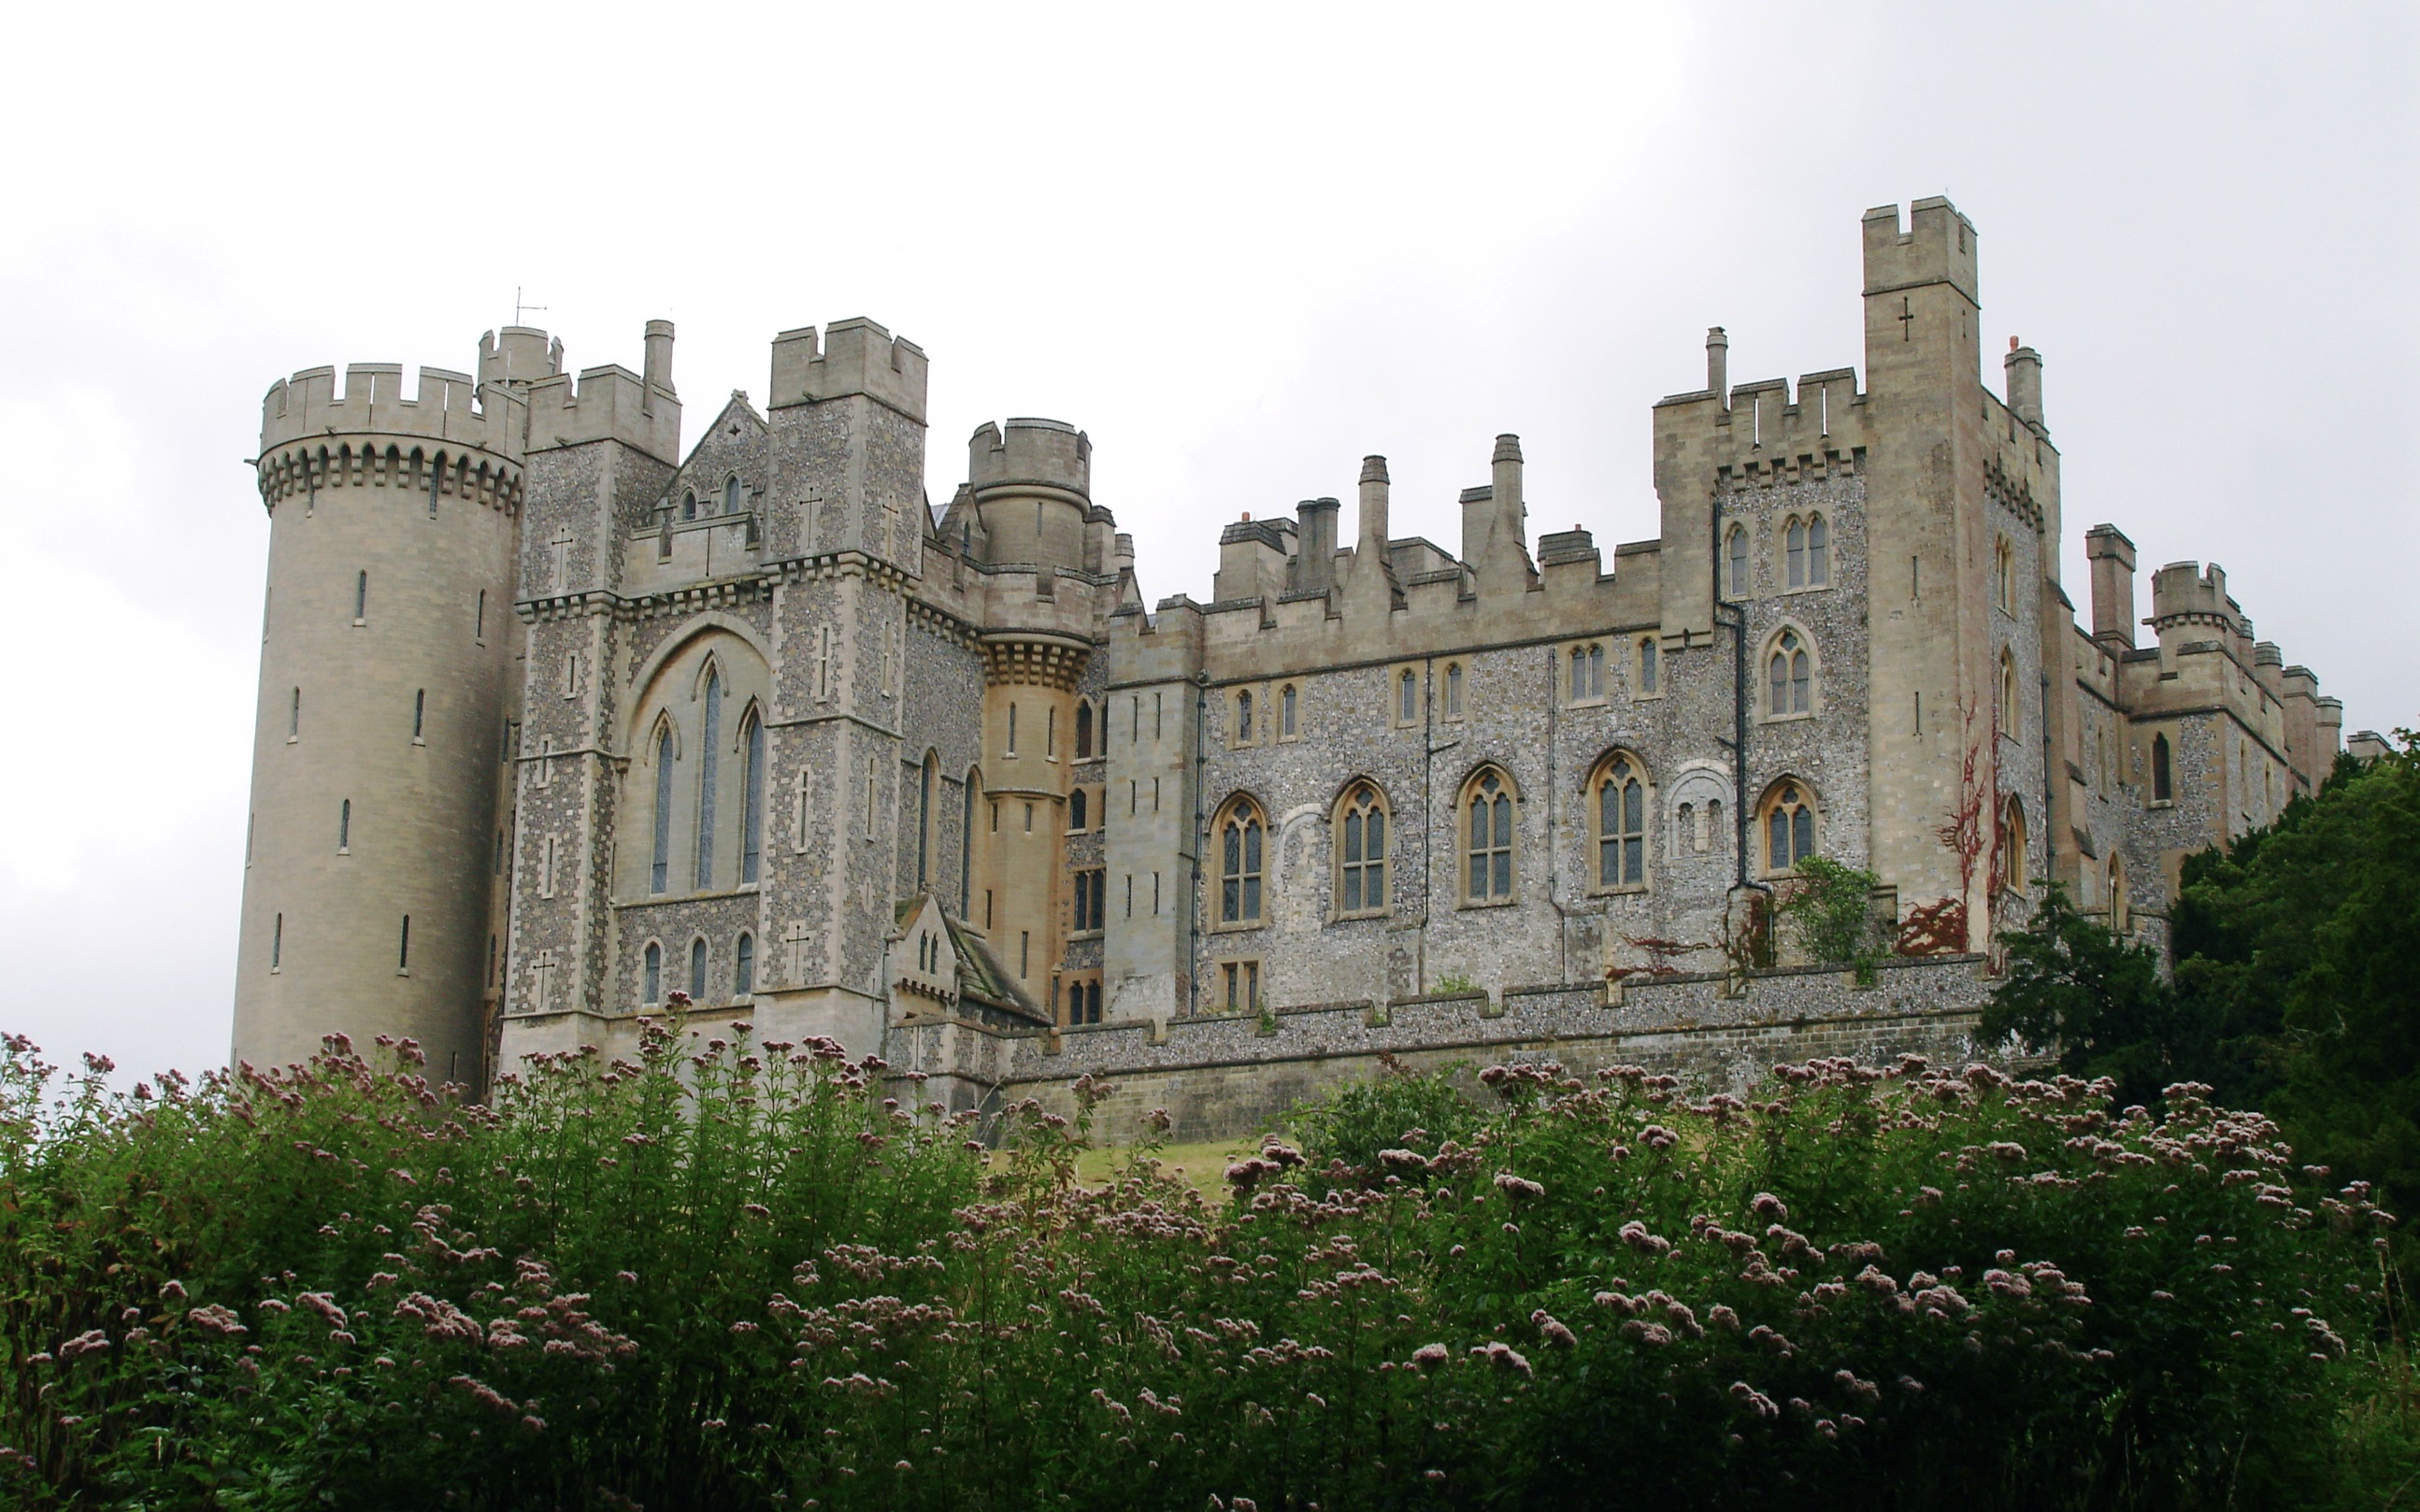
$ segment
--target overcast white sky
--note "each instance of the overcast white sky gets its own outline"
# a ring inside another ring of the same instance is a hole
[[[10,465],[4,687],[24,724],[0,749],[0,958],[12,963],[0,1026],[147,1070],[225,1058],[267,530],[249,471],[263,389],[298,367],[377,360],[463,369],[523,285],[577,365],[639,362],[642,321],[671,316],[691,436],[735,387],[761,397],[774,332],[864,314],[932,354],[930,491],[946,501],[978,423],[1016,413],[1065,418],[1094,437],[1095,495],[1137,538],[1145,594],[1207,594],[1220,522],[1351,489],[1363,453],[1393,459],[1395,529],[1456,547],[1455,491],[1484,479],[1496,432],[1524,436],[1534,531],[1585,523],[1604,545],[1655,535],[1649,405],[1701,384],[1703,328],[1727,325],[1735,381],[1859,364],[1858,215],[1869,206],[1947,193],[1978,225],[1988,350],[2017,333],[2044,353],[2048,424],[2065,456],[2068,581],[2082,599],[2081,530],[2115,520],[2144,560],[2217,559],[2256,625],[2346,702],[2348,729],[2420,723],[2409,625],[2389,616],[2420,553],[2414,276],[2420,255],[2420,11],[2406,4],[1345,6],[416,6],[21,7],[2,86],[0,440]]]

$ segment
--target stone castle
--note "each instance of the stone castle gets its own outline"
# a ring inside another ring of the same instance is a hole
[[[776,1039],[821,1034],[937,1079],[926,1094],[970,1106],[1107,1068],[1200,1136],[1233,1133],[1384,1051],[1418,1060],[1553,1047],[1564,1060],[1662,1058],[1723,1073],[1812,1051],[1956,1047],[1988,982],[1990,941],[2054,878],[2120,930],[2157,935],[2181,856],[2269,819],[2330,771],[2342,714],[2241,611],[2216,564],[2160,567],[2138,645],[2134,545],[2112,525],[2087,531],[2088,625],[2060,581],[2061,491],[2036,352],[2009,341],[2000,393],[1984,385],[1976,231],[1945,199],[1864,215],[1865,365],[1733,384],[1721,330],[1709,332],[1704,386],[1653,406],[1657,536],[1602,548],[1585,524],[1532,535],[1517,437],[1496,437],[1484,484],[1462,491],[1459,548],[1391,533],[1386,460],[1362,460],[1349,537],[1333,497],[1224,528],[1213,601],[1143,597],[1130,541],[1091,492],[1087,435],[1058,420],[1013,419],[974,432],[965,483],[939,512],[924,493],[926,354],[862,318],[777,335],[765,409],[736,393],[684,454],[669,322],[648,323],[642,366],[565,371],[561,344],[522,327],[482,338],[475,375],[374,364],[304,370],[268,391],[257,474],[272,524],[235,1024],[235,1056],[263,1065],[304,1057],[330,1032],[416,1038],[437,1073],[474,1085],[532,1051],[623,1046],[677,995]],[[1770,909],[1810,856],[1865,868],[1898,953],[1869,988],[1792,957]]]

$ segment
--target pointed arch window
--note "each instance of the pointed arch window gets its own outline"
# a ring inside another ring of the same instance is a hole
[[[674,739],[667,722],[659,728],[655,749],[656,773],[649,892],[659,895],[668,890],[672,830]]]
[[[662,952],[659,944],[651,942],[644,949],[643,962],[642,1002],[654,1005],[661,1000],[661,975]]]
[[[1281,689],[1280,733],[1282,738],[1292,738],[1299,733],[1299,689],[1290,683]]]
[[[2173,766],[2171,747],[2166,735],[2163,733],[2155,734],[2151,746],[2151,782],[2153,802],[2170,802],[2173,797]]]
[[[1828,524],[1820,513],[1809,516],[1807,525],[1807,587],[1821,587],[1828,585]]]
[[[706,995],[707,967],[707,947],[704,937],[694,937],[690,949],[689,995],[693,1002],[705,1002]]]
[[[1794,590],[1807,585],[1807,532],[1804,521],[1792,516],[1786,523],[1785,539],[1786,586]]]
[[[1373,784],[1361,781],[1349,790],[1342,805],[1338,854],[1338,910],[1341,916],[1373,916],[1385,913],[1389,907],[1387,875],[1388,813],[1382,795]]]
[[[1249,800],[1238,800],[1227,809],[1218,829],[1220,875],[1219,923],[1232,926],[1257,925],[1262,919],[1264,851],[1265,842],[1265,822],[1258,807]]]
[[[1660,648],[1655,637],[1642,637],[1637,644],[1638,691],[1642,696],[1652,696],[1658,693]]]
[[[1465,792],[1463,834],[1466,860],[1466,902],[1480,904],[1511,903],[1512,896],[1514,847],[1514,800],[1508,781],[1495,769],[1484,770],[1472,779]]]
[[[1398,722],[1408,726],[1416,721],[1418,717],[1418,683],[1416,673],[1407,668],[1401,672],[1398,681]]]
[[[1795,629],[1786,629],[1776,638],[1768,665],[1768,714],[1775,717],[1811,712],[1811,659],[1807,646]]]
[[[752,709],[746,721],[744,737],[743,825],[740,880],[744,883],[757,883],[761,877],[766,777],[766,734],[762,719]]]
[[[959,857],[959,918],[969,918],[971,894],[971,868],[976,795],[982,785],[980,769],[970,769],[963,785]]]
[[[697,495],[693,489],[684,490],[681,505],[681,516],[684,520],[694,520],[697,517]]]
[[[2002,732],[2013,736],[2018,733],[2021,715],[2018,680],[2012,654],[2004,648],[2000,659],[2000,701]]]
[[[733,990],[735,997],[745,997],[752,995],[755,965],[755,949],[752,933],[742,931],[736,940]]]
[[[1445,674],[1445,716],[1449,718],[1459,718],[1463,716],[1465,673],[1463,666],[1457,662],[1448,664]]]
[[[1793,870],[1799,862],[1816,854],[1815,812],[1811,798],[1803,785],[1792,780],[1779,784],[1767,800],[1764,821],[1767,872],[1781,873]]]
[[[741,482],[735,474],[727,478],[724,487],[722,509],[723,515],[735,515],[739,512],[741,503]]]
[[[1078,702],[1076,718],[1076,760],[1089,760],[1093,754],[1094,715],[1090,702]]]
[[[1734,524],[1727,533],[1726,551],[1728,576],[1727,595],[1733,598],[1745,598],[1749,593],[1749,537],[1744,526]]]
[[[719,667],[709,664],[704,689],[694,876],[695,886],[702,889],[713,885],[715,837],[719,779],[720,735],[723,690]]]
[[[1999,841],[2001,853],[1998,858],[1999,883],[2008,891],[2021,895],[2024,892],[2027,868],[2025,818],[2021,801],[2012,797],[2006,809]]]
[[[1089,827],[1089,801],[1086,790],[1079,787],[1070,791],[1068,810],[1069,814],[1068,829],[1072,832],[1082,832]]]
[[[1993,593],[1994,606],[2005,612],[2013,613],[2015,609],[2013,557],[2011,547],[2006,536],[1995,537],[1993,563]]]
[[[1239,745],[1249,745],[1254,739],[1253,718],[1254,715],[1253,696],[1249,690],[1238,692],[1235,702],[1235,738]]]
[[[1605,764],[1595,782],[1592,816],[1597,831],[1597,886],[1605,890],[1646,886],[1646,826],[1647,795],[1643,766],[1627,753],[1617,753]]]

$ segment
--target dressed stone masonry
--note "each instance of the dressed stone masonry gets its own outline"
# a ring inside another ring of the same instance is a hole
[[[925,353],[865,319],[781,333],[763,410],[737,393],[684,454],[669,322],[648,323],[642,367],[564,372],[561,343],[518,326],[482,338],[475,378],[424,368],[412,400],[396,366],[308,369],[269,391],[258,469],[272,528],[234,1046],[242,1060],[287,1061],[333,1032],[414,1037],[449,1077],[475,1083],[533,1051],[623,1046],[677,995],[778,1039],[820,1034],[927,1074],[945,1102],[975,1106],[1108,1068],[1202,1137],[1241,1130],[1383,1053],[1417,1062],[1491,1054],[1659,1060],[1730,1082],[1794,1054],[1958,1052],[1984,996],[1990,943],[2055,877],[2120,930],[2160,937],[2181,856],[2269,819],[2326,775],[2339,748],[2341,707],[2252,630],[2215,564],[2172,563],[2151,578],[2151,643],[2136,644],[2133,545],[2112,525],[2088,531],[2089,629],[2059,583],[2060,489],[2035,352],[2010,340],[1999,394],[1984,387],[1975,229],[1944,199],[1864,216],[1865,366],[1733,385],[1722,330],[1709,332],[1706,386],[1653,407],[1658,537],[1602,550],[1586,524],[1532,537],[1518,438],[1497,437],[1485,483],[1462,491],[1459,549],[1390,533],[1386,460],[1363,459],[1349,542],[1333,497],[1224,529],[1212,602],[1142,597],[1130,540],[1091,495],[1089,437],[1060,421],[1018,418],[977,429],[956,496],[937,512],[924,497]],[[1871,871],[1901,955],[1867,989],[1772,955],[1771,902],[1817,854]]]

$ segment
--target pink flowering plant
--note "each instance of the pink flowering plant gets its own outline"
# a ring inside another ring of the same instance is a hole
[[[479,1104],[427,1080],[411,1045],[331,1046],[305,1066],[106,1091],[102,1063],[66,1084],[21,1040],[0,1063],[1,1503],[43,1507],[1413,1507],[1604,1505],[1636,1495],[1706,1506],[2254,1507],[2361,1499],[2347,1425],[2381,1396],[2381,1214],[2363,1189],[2297,1165],[2267,1122],[2171,1088],[2164,1119],[2108,1107],[2102,1084],[1829,1061],[1780,1069],[1750,1097],[1705,1096],[1634,1067],[1580,1077],[1549,1063],[1486,1067],[1474,1103],[1443,1078],[1394,1072],[1327,1101],[1226,1167],[1227,1200],[1209,1199],[1161,1164],[1155,1119],[1106,1184],[1077,1177],[1109,1087],[1082,1077],[1062,1105],[949,1111],[909,1072],[696,1020],[649,1025],[634,1061],[582,1052],[536,1059]]]

